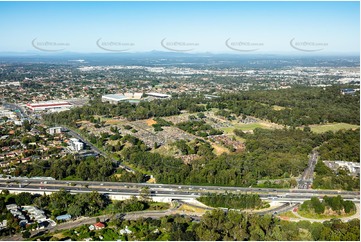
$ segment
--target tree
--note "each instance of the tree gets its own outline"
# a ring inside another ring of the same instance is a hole
[[[57,213],[61,213],[60,214],[66,211],[67,211],[69,205],[72,203],[73,199],[73,195],[72,195],[68,192],[64,190],[60,190],[59,192],[52,193],[50,196],[50,201],[49,206],[53,211],[57,211]]]
[[[6,208],[5,197],[2,197],[1,195],[0,200],[0,211],[2,211]]]
[[[150,199],[150,190],[148,186],[145,186],[141,188],[140,195],[141,200],[145,201],[149,201]]]
[[[33,203],[32,195],[31,194],[26,192],[23,192],[16,195],[15,200],[16,204],[21,206],[24,205],[29,205]]]
[[[311,128],[309,126],[305,126],[303,129],[304,132],[311,132]]]
[[[324,213],[325,207],[320,201],[317,197],[313,197],[312,196],[311,201],[312,206],[317,214],[321,214]]]
[[[2,195],[6,196],[10,194],[9,190],[5,189],[4,188],[1,192]]]
[[[68,209],[67,212],[71,215],[73,216],[71,217],[78,217],[82,215],[82,207],[78,204],[71,204]]]
[[[44,193],[44,195],[37,197],[34,199],[34,205],[35,205],[40,208],[44,208],[48,206],[50,201],[50,200],[49,196]]]
[[[22,237],[26,239],[31,237],[31,233],[27,230],[26,230],[22,233]]]
[[[31,126],[29,121],[28,120],[24,120],[23,123],[23,127],[25,131],[30,131],[31,130]]]

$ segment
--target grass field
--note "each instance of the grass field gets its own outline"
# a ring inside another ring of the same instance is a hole
[[[155,150],[154,149],[151,151],[150,152],[154,153],[158,153],[164,156],[173,156],[177,154],[175,153],[179,153],[178,149],[174,146],[167,144],[169,145],[164,145],[160,147]]]
[[[234,128],[235,129],[239,129],[243,131],[247,131],[256,129],[257,128],[267,128],[267,127],[259,123],[254,123],[250,124],[237,124],[231,127],[220,128],[227,134],[228,133],[233,133]]]
[[[245,139],[235,135],[228,135],[228,137],[233,138],[233,137],[238,141],[242,142],[243,143],[247,140]]]
[[[200,213],[204,213],[208,210],[204,209],[201,208],[197,207],[196,207],[186,204],[182,204],[178,209],[178,210],[183,211],[191,212]]]
[[[66,234],[65,236],[61,231],[60,233],[54,234],[53,237],[54,237],[59,241],[60,241],[65,238],[66,238]]]
[[[220,145],[213,143],[212,144],[213,149],[214,147],[213,153],[217,155],[221,155],[223,153],[228,153],[226,154],[230,153],[229,149],[226,148]]]
[[[290,218],[298,218],[295,214],[294,215],[292,211],[288,211],[286,212],[280,213],[279,216]]]
[[[318,125],[310,125],[311,130],[316,133],[321,133],[329,131],[333,131],[334,132],[343,129],[356,129],[360,127],[361,126],[351,124],[343,123],[330,123],[332,124]]]
[[[286,109],[284,108],[286,107],[278,106],[279,105],[276,105],[272,106],[272,109],[277,111],[282,110]]]
[[[150,204],[150,208],[149,206],[148,210],[165,210],[170,208],[170,204],[169,203],[159,202],[151,202]]]

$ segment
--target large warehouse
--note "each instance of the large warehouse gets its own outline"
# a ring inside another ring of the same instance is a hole
[[[38,111],[59,111],[66,110],[72,107],[73,105],[68,102],[64,101],[52,101],[50,102],[46,102],[27,104],[26,106],[30,109],[35,112]]]
[[[171,95],[159,93],[151,92],[149,93],[144,93],[148,96],[149,96],[162,99],[165,98],[170,98],[171,96]]]
[[[135,102],[139,102],[141,99],[143,95],[143,93],[126,93],[122,94],[121,93],[117,94],[111,94],[103,95],[102,98],[102,102],[108,102],[112,104],[115,104],[122,101]]]

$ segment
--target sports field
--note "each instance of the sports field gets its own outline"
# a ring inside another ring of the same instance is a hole
[[[350,124],[344,123],[330,123],[332,124],[316,125],[310,125],[311,130],[316,133],[321,133],[329,131],[333,131],[334,132],[343,129],[356,129],[360,127],[357,125]]]

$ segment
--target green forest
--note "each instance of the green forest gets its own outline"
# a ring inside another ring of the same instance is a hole
[[[324,88],[319,88],[301,87],[282,90],[275,90],[257,91],[241,92],[238,94],[228,94],[224,95],[216,102],[210,102],[208,107],[212,107],[222,109],[227,109],[238,116],[242,114],[249,115],[270,120],[275,123],[287,125],[295,127],[305,125],[338,122],[342,122],[359,125],[359,114],[360,112],[359,95],[342,95],[338,86]],[[282,110],[276,110],[272,107],[275,105],[282,107]]]
[[[360,129],[355,130],[341,130],[335,133],[329,132],[328,135],[330,136],[328,140],[321,145],[319,149],[321,160],[338,160],[347,161],[360,162]]]
[[[54,123],[61,123],[74,124],[79,120],[91,120],[94,115],[105,115],[105,117],[110,117],[121,116],[126,117],[129,121],[157,117],[162,117],[180,114],[182,110],[193,112],[201,112],[213,108],[217,108],[221,110],[227,109],[237,116],[242,115],[247,115],[269,120],[276,123],[295,127],[305,125],[338,122],[342,122],[359,125],[359,115],[360,110],[359,99],[359,94],[355,95],[342,95],[338,86],[333,86],[325,88],[297,87],[291,89],[279,90],[255,91],[245,91],[234,94],[228,93],[214,99],[206,99],[200,94],[199,96],[183,95],[167,100],[157,100],[150,102],[141,102],[137,105],[126,102],[122,102],[115,104],[102,103],[99,99],[94,99],[86,106],[72,109],[68,111],[46,115],[45,119]],[[274,110],[273,105],[284,107],[280,110]],[[206,106],[201,106],[197,104],[203,104]]]

